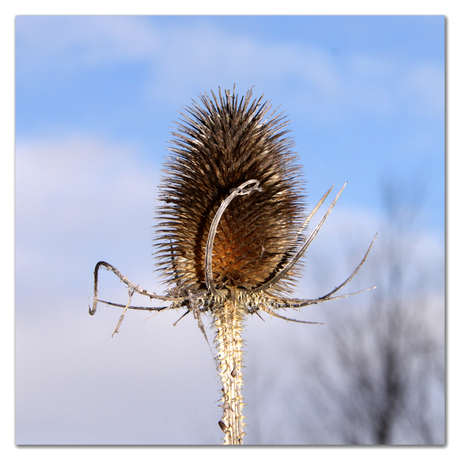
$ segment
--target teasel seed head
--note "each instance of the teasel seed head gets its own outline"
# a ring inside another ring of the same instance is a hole
[[[271,105],[260,98],[252,101],[252,89],[239,99],[234,87],[232,95],[230,91],[200,95],[201,106],[194,102],[182,115],[183,119],[177,125],[170,150],[173,154],[166,162],[160,190],[160,198],[164,203],[159,210],[156,243],[159,269],[173,291],[191,294],[205,290],[205,250],[211,223],[219,207],[234,189],[249,180],[258,180],[260,190],[238,197],[232,201],[220,219],[214,241],[212,261],[213,283],[218,290],[251,291],[269,281],[287,262],[298,249],[302,241],[297,232],[302,223],[304,203],[299,166],[295,163],[296,157],[291,150],[293,143],[287,135],[287,121],[274,111],[270,113]],[[270,288],[271,293],[284,293],[289,291],[298,273],[298,266],[281,281]]]

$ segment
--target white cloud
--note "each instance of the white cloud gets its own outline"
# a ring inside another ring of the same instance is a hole
[[[97,315],[91,318],[87,311],[93,286],[92,275],[96,262],[103,258],[117,266],[135,282],[150,290],[156,290],[151,247],[152,226],[157,194],[156,181],[159,173],[141,162],[136,148],[82,135],[65,135],[58,138],[18,140],[16,146],[16,331],[16,443],[176,443],[211,442],[219,437],[218,380],[211,354],[193,318],[188,317],[173,327],[180,314],[175,312],[157,316],[144,323],[147,314],[137,313],[127,315],[118,336],[110,338],[122,310],[100,306]],[[127,293],[117,278],[102,270],[100,276],[100,294],[103,299],[124,302]],[[136,304],[148,304],[141,299],[137,298]]]
[[[67,287],[76,286],[84,277],[91,276],[92,268],[98,260],[113,255],[115,263],[141,262],[144,279],[152,278],[151,238],[155,203],[157,192],[157,177],[141,162],[139,153],[135,148],[81,135],[69,135],[54,139],[46,138],[24,141],[18,140],[16,144],[16,274],[21,286],[20,294],[25,295],[24,289],[38,289],[42,292],[51,291],[55,279],[60,278]],[[124,250],[128,248],[133,252],[128,255]],[[124,253],[123,259],[116,257]]]
[[[80,305],[76,299],[69,299],[63,310],[51,295],[48,301],[55,307],[53,311],[46,307],[46,298],[36,302],[34,313],[16,315],[16,442],[30,444],[80,444],[154,443],[218,443],[220,430],[217,424],[220,413],[216,403],[219,387],[213,360],[206,343],[192,317],[187,317],[174,328],[173,324],[178,318],[178,313],[168,312],[144,322],[146,315],[138,312],[128,313],[118,334],[112,340],[111,333],[117,323],[120,311],[101,309],[93,318],[87,312],[86,305]]]

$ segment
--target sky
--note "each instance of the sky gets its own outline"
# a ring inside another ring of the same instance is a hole
[[[133,281],[158,294],[163,289],[154,272],[152,236],[162,164],[179,112],[204,92],[235,88],[240,96],[253,87],[254,98],[262,95],[287,115],[306,186],[311,209],[331,185],[349,182],[314,250],[333,264],[333,241],[355,241],[363,255],[375,233],[381,231],[384,212],[381,186],[394,180],[407,193],[415,191],[422,217],[417,229],[423,248],[417,255],[420,267],[441,267],[435,289],[443,291],[445,200],[445,17],[436,16],[17,16],[15,23],[15,250],[16,444],[215,444],[219,442],[219,383],[209,347],[192,318],[186,317],[173,327],[180,314],[170,311],[148,319],[148,315],[130,311],[116,337],[110,338],[121,311],[101,305],[95,317],[88,316],[94,265],[101,259],[113,264]],[[303,334],[303,325],[249,319],[247,324],[248,364],[260,366],[280,359],[292,344],[285,341]],[[100,299],[125,302],[126,292],[112,273],[100,273]],[[311,296],[322,294],[307,274],[315,268],[309,265],[298,295]],[[311,310],[303,319],[322,319]],[[264,359],[263,350],[270,345],[273,354]],[[346,266],[352,270],[360,258]],[[365,287],[357,279],[356,289]]]

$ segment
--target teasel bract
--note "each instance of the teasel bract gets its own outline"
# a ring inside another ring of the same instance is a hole
[[[182,115],[182,119],[177,125],[160,186],[161,205],[158,210],[154,248],[160,273],[167,288],[166,295],[161,296],[142,289],[120,273],[114,266],[102,261],[96,264],[94,275],[94,299],[90,314],[94,314],[98,302],[119,306],[124,305],[98,300],[98,271],[101,266],[112,271],[129,287],[129,300],[114,333],[118,331],[127,309],[158,310],[186,308],[186,314],[192,312],[203,332],[201,314],[210,314],[215,332],[216,360],[222,384],[221,405],[224,413],[218,424],[224,432],[223,444],[242,444],[244,435],[243,398],[241,390],[243,383],[243,326],[247,316],[262,311],[286,320],[312,324],[321,324],[295,320],[280,315],[274,310],[301,307],[360,293],[332,296],[354,277],[367,258],[373,241],[359,265],[349,278],[326,295],[316,299],[299,299],[286,297],[293,289],[300,272],[301,258],[317,235],[345,187],[341,189],[325,214],[307,238],[304,233],[309,223],[332,189],[327,192],[308,216],[304,215],[306,205],[302,180],[286,127],[288,122],[261,98],[252,100],[252,90],[240,98],[233,88],[233,93],[226,91],[200,97],[201,105],[194,102]],[[169,307],[136,307],[131,305],[131,297],[136,292],[154,299],[173,302]]]

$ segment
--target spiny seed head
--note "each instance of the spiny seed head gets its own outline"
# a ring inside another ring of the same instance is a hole
[[[212,91],[212,99],[205,94],[200,96],[202,106],[194,102],[178,124],[170,150],[173,154],[166,162],[160,190],[163,205],[159,210],[157,232],[157,256],[160,270],[174,289],[191,293],[205,289],[205,250],[210,226],[219,207],[232,191],[246,181],[253,179],[259,180],[261,190],[235,198],[224,212],[217,228],[213,249],[212,268],[214,285],[218,289],[233,288],[249,291],[260,286],[271,279],[289,260],[299,247],[301,240],[297,236],[304,204],[299,179],[299,167],[294,163],[295,157],[290,149],[293,143],[286,135],[286,121],[274,112],[266,116],[272,106],[260,99],[251,101],[252,91],[240,98],[226,90],[223,96],[219,88],[218,98]],[[296,270],[272,288],[271,292],[281,293],[288,290],[296,274]]]

